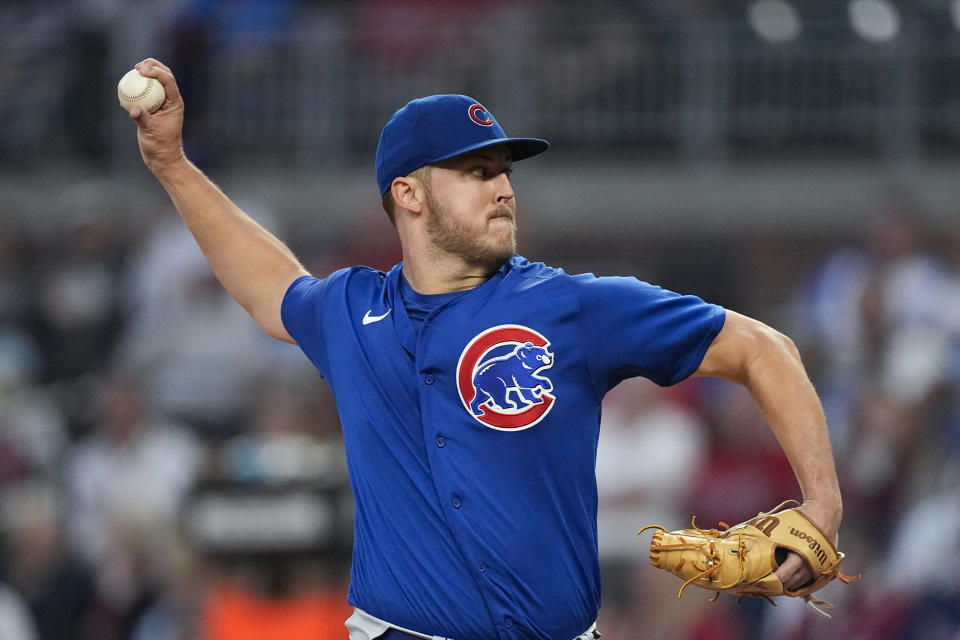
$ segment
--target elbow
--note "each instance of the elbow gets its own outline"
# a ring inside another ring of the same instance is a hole
[[[753,330],[750,342],[752,346],[751,357],[747,359],[747,365],[743,373],[744,380],[748,381],[759,372],[763,375],[768,375],[770,366],[774,365],[776,369],[782,370],[782,366],[792,369],[803,369],[800,352],[794,341],[788,336],[764,324],[757,322]]]
[[[250,314],[254,321],[267,336],[278,340],[292,344],[297,344],[295,340],[290,336],[278,315],[272,314],[256,314],[252,313]]]
[[[801,359],[799,350],[794,341],[788,336],[770,327],[766,327],[768,334],[767,339],[771,343],[770,348],[775,349],[784,357],[788,359],[793,360],[799,363]]]
[[[728,310],[725,326],[707,352],[696,374],[720,377],[749,387],[751,381],[762,377],[787,373],[786,369],[801,368],[799,349],[789,337],[759,321]]]

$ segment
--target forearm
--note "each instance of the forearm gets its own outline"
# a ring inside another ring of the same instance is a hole
[[[808,514],[829,532],[835,533],[842,515],[842,504],[825,417],[818,397],[803,367],[798,350],[790,339],[758,321],[728,310],[723,329],[711,345],[695,375],[721,377],[740,384],[748,389],[787,456],[799,483]]]
[[[229,293],[244,307],[267,334],[282,340],[294,342],[283,326],[280,313],[283,296],[289,284],[306,272],[289,249],[232,203],[203,173],[187,160],[183,152],[182,135],[184,103],[170,68],[151,57],[135,65],[140,74],[158,80],[164,88],[164,102],[156,112],[150,113],[135,105],[128,114],[136,121],[138,144],[145,164],[159,180],[195,238],[217,277]]]
[[[790,340],[769,329],[768,334],[760,338],[762,345],[754,359],[745,366],[743,383],[748,389],[787,456],[797,478],[805,502],[817,504],[823,517],[829,518],[832,522],[822,523],[831,528],[838,526],[842,513],[840,491],[825,418],[820,401],[804,369],[798,351]]]
[[[238,207],[196,167],[182,156],[159,169],[151,167],[197,242],[218,279],[234,299],[245,308],[268,334],[281,339],[290,340],[280,320],[280,306],[285,289],[297,278],[307,273],[289,249]]]

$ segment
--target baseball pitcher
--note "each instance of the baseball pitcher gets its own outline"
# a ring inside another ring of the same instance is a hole
[[[640,375],[667,386],[691,376],[720,376],[748,388],[790,460],[803,494],[799,511],[835,546],[841,517],[841,499],[823,412],[792,341],[764,324],[694,297],[676,294],[636,279],[574,275],[516,255],[517,200],[510,181],[511,164],[546,151],[546,140],[508,137],[488,107],[464,95],[437,95],[411,101],[396,112],[382,130],[375,162],[378,191],[402,244],[403,261],[385,273],[358,265],[315,278],[284,245],[241,211],[185,157],[181,140],[184,105],[171,70],[150,58],[136,66],[141,74],[161,81],[167,97],[154,114],[132,107],[142,158],[166,190],[224,287],[271,337],[297,344],[332,387],[341,419],[356,513],[349,601],[356,613],[346,622],[351,640],[424,638],[462,640],[565,640],[601,638],[595,624],[600,607],[595,466],[602,398],[623,379]],[[769,581],[787,594],[801,593],[819,569],[794,552],[773,567]]]

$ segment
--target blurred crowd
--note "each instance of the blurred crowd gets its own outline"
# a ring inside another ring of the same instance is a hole
[[[339,426],[328,388],[294,347],[269,340],[218,284],[187,230],[168,207],[140,233],[126,236],[107,220],[86,219],[64,233],[32,235],[19,228],[0,229],[0,577],[3,583],[0,634],[5,640],[120,639],[153,640],[335,637],[348,613],[345,598],[352,520]],[[290,521],[306,516],[328,520],[306,544],[283,523],[257,523],[258,510],[244,517],[244,502],[229,502],[236,496],[265,496],[261,509],[288,502]],[[318,496],[319,505],[303,502],[303,496]],[[270,216],[250,210],[268,225]],[[291,621],[277,627],[277,616]]]
[[[945,228],[930,223],[910,200],[892,197],[861,236],[828,244],[806,268],[795,270],[789,245],[800,238],[767,241],[746,260],[752,271],[735,282],[738,291],[724,294],[746,306],[737,309],[760,318],[790,335],[797,344],[826,411],[844,498],[844,516],[839,546],[848,556],[841,570],[866,581],[844,586],[836,581],[820,593],[833,604],[831,621],[814,614],[799,601],[782,601],[775,609],[758,600],[737,605],[734,597],[708,603],[709,592],[686,593],[677,602],[675,578],[647,567],[637,568],[639,548],[650,539],[637,540],[625,523],[660,524],[672,529],[687,527],[692,513],[702,527],[741,521],[790,497],[800,499],[799,490],[785,457],[744,389],[713,379],[694,379],[664,391],[641,379],[625,382],[608,394],[598,454],[598,478],[601,500],[601,553],[607,565],[603,631],[625,639],[643,628],[650,638],[783,638],[960,639],[960,575],[955,557],[960,548],[960,227]]]
[[[352,518],[340,432],[329,389],[295,347],[267,339],[220,287],[170,205],[160,205],[151,223],[129,232],[94,217],[46,235],[13,226],[0,229],[0,635],[11,640],[277,640],[342,637]],[[742,387],[714,379],[691,379],[666,390],[641,379],[624,382],[606,397],[596,471],[600,490],[600,552],[604,571],[604,638],[960,638],[960,227],[945,229],[928,224],[909,202],[892,202],[860,236],[817,240],[819,250],[794,264],[796,236],[746,240],[717,256],[732,274],[723,286],[711,281],[708,268],[695,277],[661,267],[637,275],[750,313],[793,336],[801,351],[827,412],[845,499],[841,549],[847,553],[846,573],[867,575],[869,590],[860,583],[827,587],[834,619],[826,622],[796,602],[707,602],[709,594],[690,592],[678,602],[678,583],[646,563],[647,539],[634,534],[644,524],[685,527],[691,514],[712,527],[801,496],[783,453]],[[230,508],[225,496],[268,496],[267,505],[292,486],[336,504],[330,524],[307,545],[284,544],[283,515],[267,523],[266,536]],[[400,259],[387,222],[361,216],[355,230],[335,242],[293,238],[293,247],[315,274],[360,262],[384,268]],[[571,271],[596,261],[589,253],[546,257]],[[199,527],[196,504],[213,494],[222,510]],[[255,203],[244,203],[249,212],[283,237],[282,225]]]

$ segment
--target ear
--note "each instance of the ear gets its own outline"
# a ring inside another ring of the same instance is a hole
[[[423,205],[421,198],[422,196],[422,185],[416,178],[408,176],[404,176],[395,178],[391,186],[391,191],[395,204],[399,207],[415,213],[421,213]]]

